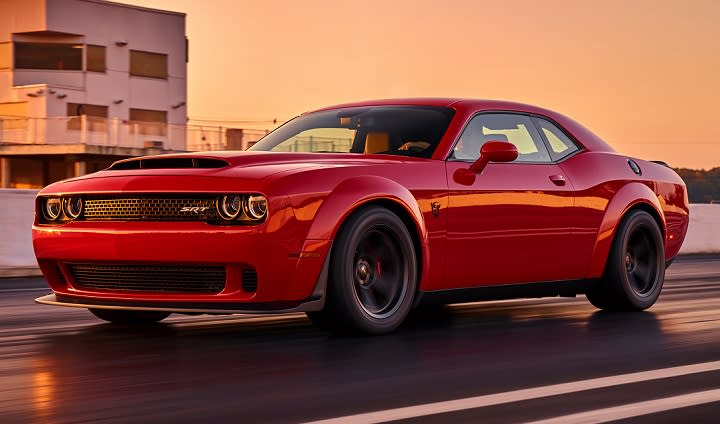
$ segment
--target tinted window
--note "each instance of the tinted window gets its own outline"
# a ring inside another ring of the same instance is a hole
[[[83,45],[32,43],[17,42],[14,46],[14,60],[16,69],[66,70],[82,70]]]
[[[133,76],[138,76],[154,78],[167,79],[168,75],[167,59],[167,55],[163,54],[130,50],[130,74]]]
[[[67,122],[67,130],[80,130],[82,125],[80,116],[85,115],[87,130],[92,131],[107,131],[108,106],[87,104],[67,103],[67,116],[70,117]]]
[[[257,151],[345,152],[349,153],[386,154],[422,157],[430,157],[444,134],[453,115],[453,110],[445,108],[414,106],[379,106],[337,109],[312,113],[296,118],[269,134],[248,150]]]
[[[167,132],[167,112],[165,111],[138,109],[131,109],[129,111],[129,115],[132,133],[136,132],[147,135],[152,135],[165,136]]]
[[[106,72],[106,50],[104,46],[87,45],[86,62],[86,67],[87,71],[98,72]]]
[[[475,116],[469,123],[461,135],[451,154],[451,158],[465,160],[476,160],[479,156],[480,149],[486,141],[507,141],[516,145],[519,155],[515,162],[551,162],[550,156],[541,138],[529,117],[521,115],[498,113],[488,113]]]
[[[78,116],[85,115],[95,117],[108,118],[108,106],[87,104],[67,103],[67,116]]]
[[[566,134],[555,125],[549,121],[541,118],[534,118],[535,123],[537,124],[538,128],[547,141],[551,156],[554,161],[556,161],[580,149]]]

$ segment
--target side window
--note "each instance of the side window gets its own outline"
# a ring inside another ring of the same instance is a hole
[[[529,117],[522,115],[498,113],[479,114],[471,120],[459,138],[451,154],[451,158],[463,160],[476,160],[479,156],[480,149],[485,142],[494,140],[511,142],[517,147],[519,155],[515,162],[551,162],[551,158],[543,141]]]
[[[547,141],[553,161],[559,160],[580,149],[564,132],[551,122],[541,118],[533,118],[538,127],[539,130]]]

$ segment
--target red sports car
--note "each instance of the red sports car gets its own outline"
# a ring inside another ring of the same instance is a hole
[[[330,107],[307,113],[279,127],[246,152],[211,152],[136,158],[120,161],[101,172],[52,184],[38,193],[33,242],[38,261],[53,293],[37,299],[38,303],[87,308],[101,319],[113,322],[157,322],[172,313],[209,314],[305,312],[314,323],[331,330],[388,333],[399,326],[413,307],[426,302],[448,303],[521,297],[568,296],[583,294],[598,308],[612,310],[643,310],[654,304],[662,288],[665,270],[680,249],[688,226],[688,201],[684,182],[669,166],[620,155],[596,135],[569,118],[549,110],[511,102],[456,99],[407,99],[372,101]]]

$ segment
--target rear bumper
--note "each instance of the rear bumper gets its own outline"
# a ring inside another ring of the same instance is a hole
[[[331,240],[304,240],[284,226],[268,229],[268,223],[254,227],[213,226],[198,222],[83,222],[57,226],[33,226],[33,243],[40,268],[57,298],[40,297],[39,303],[61,304],[65,306],[92,305],[83,307],[114,307],[170,310],[179,312],[184,309],[189,313],[237,313],[293,310],[303,304],[317,300],[318,291],[325,286],[318,283],[331,245]],[[84,289],[75,281],[68,265],[74,263],[95,264],[221,266],[226,270],[225,288],[220,293],[191,293],[140,291],[105,289]],[[245,269],[254,269],[257,273],[257,289],[252,292],[244,291],[241,281]]]

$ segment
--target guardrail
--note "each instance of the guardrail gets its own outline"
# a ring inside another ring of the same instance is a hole
[[[39,271],[32,247],[31,234],[31,229],[34,213],[34,200],[37,190],[0,189],[0,205],[3,205],[3,212],[0,217],[0,277],[39,275]],[[688,232],[680,253],[685,254],[720,253],[720,204],[691,204],[691,218]]]

